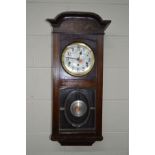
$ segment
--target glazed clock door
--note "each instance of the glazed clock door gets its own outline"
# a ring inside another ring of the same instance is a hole
[[[53,27],[53,71],[53,82],[52,119],[52,131],[51,140],[57,141],[62,145],[92,145],[95,141],[99,141],[103,139],[102,132],[102,101],[103,69],[103,38],[104,32],[107,27],[111,21],[107,20],[102,20],[102,18],[96,14],[88,12],[65,12],[60,14],[54,19],[46,19]]]

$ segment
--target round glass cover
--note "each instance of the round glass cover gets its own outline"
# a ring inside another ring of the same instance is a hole
[[[81,100],[77,100],[73,102],[72,101],[70,108],[70,110],[73,116],[77,117],[81,117],[82,116],[86,113],[87,109],[87,107],[86,103]]]
[[[84,43],[76,42],[73,43],[69,45],[63,50],[61,59],[63,68],[65,69],[65,71],[74,76],[83,76],[89,73],[92,69],[94,65],[95,61],[95,59],[94,54],[92,50],[89,46]]]

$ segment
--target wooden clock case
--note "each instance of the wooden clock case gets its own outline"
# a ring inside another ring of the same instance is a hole
[[[105,29],[107,28],[111,21],[109,20],[102,20],[102,18],[95,13],[85,12],[63,12],[57,16],[53,19],[47,19],[53,28],[53,68],[52,66],[53,74],[53,87],[52,122],[52,131],[51,140],[57,141],[62,145],[92,145],[96,141],[100,141],[103,139],[102,132],[102,98],[103,76],[103,37]],[[91,72],[84,76],[80,77],[76,77],[69,74],[63,69],[61,62],[61,55],[64,48],[68,45],[75,42],[81,42],[87,44],[93,50],[95,57],[95,64]],[[76,94],[79,94],[88,101],[88,117],[82,118],[81,119],[72,118],[67,110],[66,104],[70,102],[69,99],[67,101],[68,96],[72,97],[71,101],[79,95]],[[84,121],[84,124],[79,127],[70,125],[67,120],[66,113],[68,113],[69,120],[76,121],[79,123]],[[85,122],[86,118],[87,122]]]

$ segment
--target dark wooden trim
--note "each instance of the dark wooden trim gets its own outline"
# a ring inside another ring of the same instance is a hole
[[[54,136],[58,136],[59,132],[58,130],[59,128],[59,113],[58,115],[59,107],[59,99],[58,101],[59,95],[59,88],[58,90],[59,86],[59,65],[58,61],[53,61],[53,88],[54,88],[53,93],[53,104],[52,108],[53,116],[52,114],[53,119],[52,124],[52,135]],[[59,39],[59,34],[55,34],[57,33],[53,34],[53,60],[55,60],[59,59],[59,53],[60,47],[59,42],[60,44]]]
[[[61,23],[62,22],[67,19],[70,18],[91,18],[96,20],[106,29],[111,22],[111,20],[103,20],[98,14],[91,12],[83,12],[69,11],[65,11],[67,12],[63,12],[59,14],[53,19],[46,19],[46,21],[47,21],[54,27],[56,27],[60,25]]]
[[[60,80],[60,86],[64,87],[64,88],[69,86],[70,84],[72,87],[83,88],[91,88],[96,87],[96,81],[94,80],[83,80],[77,79],[79,80]]]
[[[98,77],[97,75],[97,97],[96,101],[97,99],[96,104],[97,104],[96,108],[97,114],[96,112],[96,117],[97,121],[96,119],[97,136],[102,136],[102,101],[103,103],[102,99],[103,95],[102,90],[103,92],[102,88],[103,90],[103,52],[104,54],[103,47],[103,35],[98,35],[97,48],[97,58],[98,62],[97,73]]]
[[[110,20],[104,20],[97,14],[90,12],[64,12],[62,13],[61,13],[53,19],[46,19],[46,21],[50,23],[53,28],[53,32],[66,33],[83,34],[103,34],[105,30],[111,22]]]
[[[80,145],[86,146],[90,146],[96,141],[102,141],[103,139],[103,138],[101,135],[100,137],[89,135],[87,137],[86,133],[84,137],[84,135],[79,135],[79,133],[76,137],[72,135],[68,135],[70,136],[66,135],[61,137],[54,138],[56,137],[51,137],[51,140],[56,141],[58,141],[61,145],[68,146],[66,145],[73,146],[82,146]]]

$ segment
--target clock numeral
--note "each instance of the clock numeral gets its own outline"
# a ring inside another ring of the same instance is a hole
[[[86,66],[88,67],[88,62],[86,62]]]
[[[68,52],[68,56],[71,56],[71,52]]]
[[[68,66],[70,66],[71,62],[68,62]]]
[[[80,50],[80,46],[78,45],[77,44],[77,49]]]

